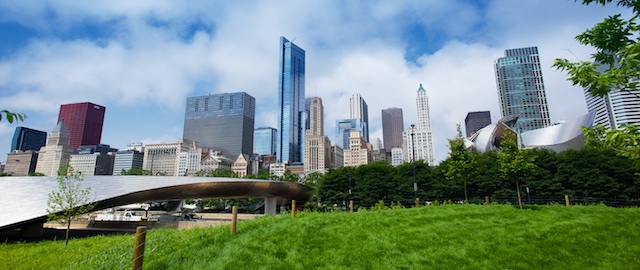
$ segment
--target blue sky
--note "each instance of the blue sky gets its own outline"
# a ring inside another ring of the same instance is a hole
[[[368,104],[371,136],[381,138],[381,110],[391,107],[403,108],[405,128],[416,121],[415,96],[420,83],[426,88],[430,101],[436,161],[447,157],[447,139],[456,136],[456,123],[463,123],[468,111],[490,110],[495,122],[500,116],[492,62],[503,55],[505,49],[532,46],[539,46],[551,118],[553,122],[575,118],[587,112],[582,89],[572,86],[565,74],[550,67],[555,57],[588,60],[593,49],[579,45],[573,38],[610,14],[626,12],[615,7],[583,6],[570,0],[386,1],[94,1],[71,0],[67,1],[0,1],[0,108],[28,114],[28,119],[20,125],[48,132],[55,126],[60,104],[90,101],[107,107],[102,142],[123,149],[128,142],[158,143],[174,141],[182,136],[186,96],[245,91],[256,98],[256,127],[276,126],[278,46],[280,36],[285,36],[306,51],[306,97],[320,96],[325,106],[325,133],[333,142],[335,119],[348,118],[349,95],[359,92]],[[16,124],[1,122],[0,127],[0,153],[8,152]],[[0,162],[5,163],[6,155],[0,154]]]

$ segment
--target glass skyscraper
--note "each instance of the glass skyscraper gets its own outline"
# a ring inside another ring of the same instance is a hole
[[[222,155],[231,159],[235,159],[240,153],[250,155],[253,153],[253,140],[255,109],[255,98],[244,92],[227,93],[193,97],[188,97],[186,101],[186,109],[183,135],[183,139],[197,141],[202,148],[208,148],[213,151],[222,151]]]
[[[640,124],[640,95],[640,90],[624,91],[613,89],[607,94],[602,97],[594,96],[589,93],[586,87],[584,91],[588,111],[595,113],[594,125],[600,124],[609,129],[618,129],[624,124],[634,125],[639,126]],[[599,72],[603,72],[610,67],[607,65],[601,65],[598,69]]]
[[[350,134],[351,130],[359,130],[361,135],[363,134],[364,126],[360,119],[340,119],[336,121],[335,136],[334,144],[339,145],[343,149],[349,149],[349,142]]]
[[[47,138],[47,133],[43,131],[36,130],[24,127],[17,127],[15,130],[11,145],[11,149],[10,152],[14,152],[15,150],[28,151],[28,150],[39,151],[41,147],[45,146]]]
[[[469,137],[475,133],[479,130],[491,124],[491,118],[490,111],[478,111],[476,112],[469,112],[465,119],[465,123],[466,137]]]
[[[253,153],[261,155],[275,155],[276,147],[277,130],[275,128],[267,127],[263,127],[255,129],[254,134]]]
[[[361,132],[361,136],[365,139],[366,142],[369,142],[369,132],[368,125],[369,127],[368,116],[368,106],[367,104],[360,94],[352,94],[350,101],[350,119],[359,119],[362,126]]]
[[[526,48],[509,49],[505,51],[505,57],[500,58],[495,61],[495,70],[497,87],[502,117],[514,115],[519,115],[518,119],[515,125],[515,129],[520,132],[537,129],[549,126],[551,124],[542,74],[539,56],[537,47],[528,47]]]
[[[279,58],[278,109],[278,133],[276,154],[278,163],[296,163],[303,162],[302,155],[304,140],[304,131],[306,122],[305,111],[305,51],[300,48],[282,36],[280,39]]]

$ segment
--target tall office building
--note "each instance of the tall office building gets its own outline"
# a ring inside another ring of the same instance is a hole
[[[198,142],[199,146],[204,148],[208,148],[215,151],[221,151],[224,156],[234,160],[240,153],[249,155],[253,153],[253,139],[255,111],[255,98],[244,92],[228,93],[189,97],[186,100],[186,108],[183,135],[184,139]]]
[[[31,150],[35,151],[39,151],[41,147],[46,146],[47,133],[43,131],[36,130],[19,126],[21,127],[16,127],[12,141],[10,153],[18,150],[23,151],[27,151]]]
[[[68,129],[70,138],[70,147],[74,149],[82,145],[96,145],[100,144],[106,107],[88,102],[84,102],[82,103],[64,104],[60,106],[58,122],[63,118]]]
[[[47,139],[46,145],[41,148],[38,156],[38,160],[36,166],[36,172],[42,173],[46,176],[56,176],[58,171],[65,166],[69,162],[70,156],[74,153],[74,149],[69,146],[70,142],[70,135],[65,123],[65,119],[64,118],[59,121],[57,126],[52,130]]]
[[[368,164],[372,162],[372,151],[369,145],[361,135],[359,130],[351,130],[350,135],[349,148],[344,149],[344,167],[355,167]]]
[[[275,155],[277,138],[277,131],[275,128],[267,127],[262,127],[254,130],[254,134],[253,153],[261,155]]]
[[[510,49],[505,51],[505,56],[496,60],[494,64],[496,77],[497,88],[502,117],[517,115],[519,116],[514,128],[520,132],[532,130],[546,127],[551,124],[538,51],[538,47],[530,47],[526,48]]]
[[[413,161],[414,154],[416,160],[423,160],[430,165],[435,165],[435,157],[433,145],[433,140],[430,117],[428,97],[421,83],[417,93],[416,101],[417,107],[417,118],[418,120],[417,127],[413,126],[405,131],[403,135],[404,139],[403,144],[404,145],[403,152],[405,161],[409,162]]]
[[[336,121],[335,136],[334,140],[334,144],[339,145],[343,149],[348,149],[349,145],[350,131],[353,130],[359,130],[362,135],[364,132],[364,126],[360,120],[361,119],[340,119]]]
[[[625,124],[640,126],[640,97],[640,90],[630,91],[621,91],[614,89],[609,93],[602,97],[592,96],[586,88],[584,91],[588,111],[595,112],[594,125],[600,124],[609,129],[616,129]],[[602,72],[609,67],[605,65],[599,66],[599,71]]]
[[[304,108],[305,102],[305,51],[283,37],[280,38],[279,57],[278,102],[279,113],[278,114],[278,137],[276,153],[278,163],[297,163],[302,162],[302,154],[304,142],[305,116]]]
[[[403,120],[403,113],[401,108],[390,108],[382,110],[382,117],[383,139],[383,145],[387,152],[390,152],[392,148],[402,147],[402,133],[404,129]]]
[[[369,143],[369,135],[368,108],[367,104],[361,96],[360,94],[353,94],[350,99],[350,119],[359,119],[362,126],[361,133],[365,140]]]
[[[5,165],[4,172],[12,175],[13,176],[26,176],[30,174],[35,172],[37,163],[38,155],[39,155],[38,151],[29,150],[25,151],[20,150],[16,150],[12,152],[7,154],[7,159]]]
[[[475,112],[469,112],[465,119],[465,123],[466,137],[470,137],[471,135],[475,133],[479,130],[491,124],[491,118],[490,111],[479,111]]]
[[[304,150],[304,172],[309,173],[318,171],[322,172],[330,168],[331,164],[331,144],[328,138],[324,134],[324,109],[322,103],[322,99],[318,97],[314,97],[310,99],[309,114],[309,127],[306,131]]]

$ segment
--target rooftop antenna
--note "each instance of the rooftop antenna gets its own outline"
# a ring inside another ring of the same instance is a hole
[[[564,49],[570,52],[578,61],[583,61],[578,57],[569,49]]]
[[[290,41],[292,44],[294,40],[298,38],[297,37],[293,37],[295,38]]]

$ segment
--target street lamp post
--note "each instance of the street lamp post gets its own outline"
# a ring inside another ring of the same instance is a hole
[[[414,139],[415,133],[415,125],[413,124],[411,124],[411,136],[412,144],[411,142],[412,148],[413,169],[413,182],[414,196],[414,200],[417,204],[418,197],[417,199],[417,189],[416,170],[415,151],[415,143]]]

